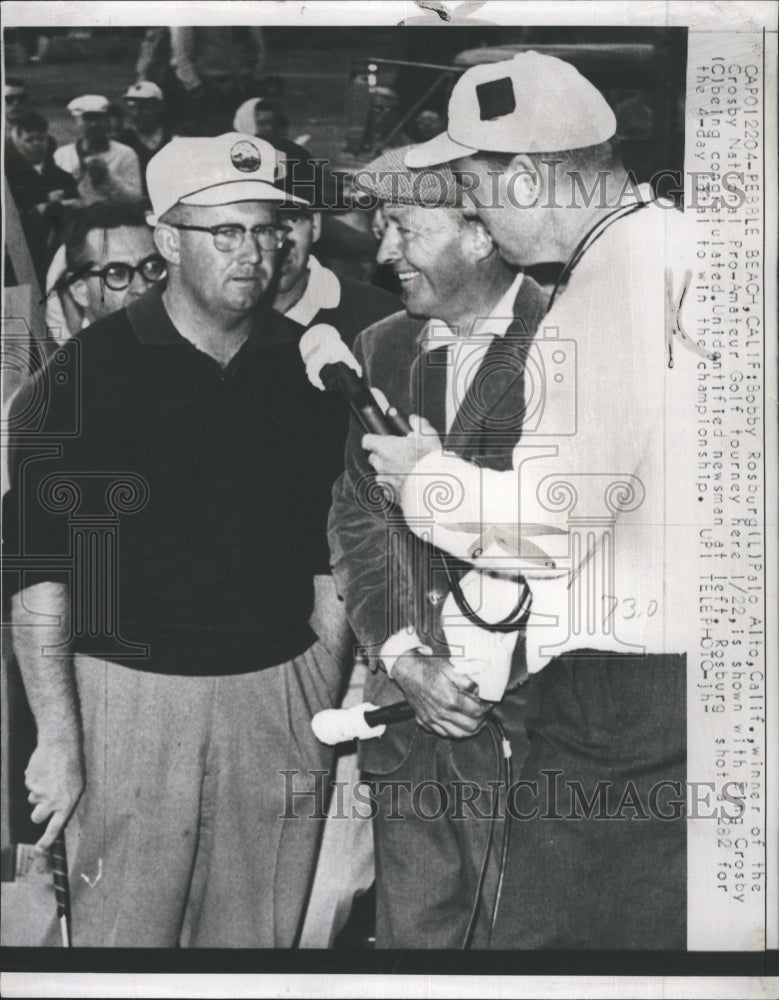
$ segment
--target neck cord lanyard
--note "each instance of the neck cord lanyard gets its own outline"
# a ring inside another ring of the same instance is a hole
[[[620,207],[599,220],[594,227],[587,232],[574,249],[556,282],[547,307],[547,314],[551,309],[558,294],[562,292],[570,279],[572,273],[584,255],[591,247],[606,231],[613,224],[623,218],[647,206],[649,202],[642,201],[626,206]]]
[[[666,272],[666,337],[669,369],[674,367],[673,348],[675,341],[698,356],[710,361],[717,361],[720,356],[718,352],[708,351],[690,338],[683,326],[681,319],[681,309],[691,282],[692,272],[688,269],[683,276],[682,287],[677,301],[674,295],[672,270],[667,267]],[[565,289],[573,271],[584,255],[612,224],[650,204],[647,200],[617,209],[601,219],[579,242],[564,267],[554,287],[547,309],[548,314],[557,296]]]

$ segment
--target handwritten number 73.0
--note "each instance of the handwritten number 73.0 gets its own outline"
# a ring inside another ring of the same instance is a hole
[[[642,610],[637,600],[631,597],[620,599],[613,595],[604,594],[602,599],[608,603],[608,611],[605,617],[606,622],[617,610],[621,605],[621,614],[619,615],[623,620],[627,620],[642,617]],[[649,602],[645,610],[646,617],[650,618],[657,612],[658,606],[658,602],[652,598]]]

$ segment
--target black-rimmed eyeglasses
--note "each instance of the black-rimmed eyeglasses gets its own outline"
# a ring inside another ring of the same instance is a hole
[[[281,248],[290,230],[286,227],[265,224],[253,227],[249,230],[241,224],[219,225],[209,227],[184,224],[170,223],[173,227],[181,230],[207,232],[212,235],[215,248],[222,252],[234,252],[243,246],[247,232],[251,233],[252,237],[262,251],[268,252],[275,251]]]
[[[152,254],[135,265],[131,265],[123,262],[109,262],[99,270],[79,271],[76,277],[89,276],[99,277],[110,290],[119,291],[126,289],[134,279],[136,272],[140,273],[143,279],[150,284],[157,283],[167,276],[167,268],[165,260],[157,254]]]

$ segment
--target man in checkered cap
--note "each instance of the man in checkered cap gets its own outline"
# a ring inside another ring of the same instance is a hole
[[[523,748],[519,687],[524,675],[523,649],[516,630],[498,635],[459,620],[452,604],[449,574],[459,581],[469,568],[456,561],[443,565],[442,552],[418,541],[392,505],[371,501],[373,435],[365,436],[353,419],[346,451],[346,470],[334,489],[329,532],[334,574],[352,626],[371,666],[365,700],[380,706],[407,700],[415,710],[415,719],[389,727],[384,737],[360,743],[360,765],[374,784],[378,947],[453,948],[487,943],[490,908],[496,892],[499,831],[491,830],[490,780],[497,779],[494,720],[512,736],[518,758]],[[507,469],[520,432],[521,373],[525,352],[546,306],[546,295],[533,280],[504,264],[483,224],[463,215],[454,174],[446,167],[423,171],[407,170],[400,149],[388,151],[355,176],[355,189],[368,194],[378,206],[374,226],[381,238],[377,261],[393,267],[400,282],[405,309],[360,333],[353,348],[372,387],[413,418],[419,432],[420,452],[442,440],[464,463]],[[468,650],[473,636],[493,649],[502,675],[490,691]],[[461,804],[463,782],[476,797],[481,819]],[[437,787],[446,799],[444,813],[428,821],[439,805]],[[525,587],[518,581],[509,597],[515,603]]]
[[[526,796],[515,800],[518,815],[492,945],[501,948],[684,948],[686,944],[686,830],[683,810],[686,775],[686,653],[689,647],[695,560],[687,549],[700,516],[692,483],[695,366],[713,358],[685,337],[679,312],[689,278],[691,235],[682,215],[627,175],[615,145],[616,118],[603,96],[568,62],[527,51],[510,60],[473,67],[460,78],[450,97],[447,132],[410,151],[406,162],[417,169],[451,163],[461,183],[468,211],[487,228],[505,261],[521,266],[559,262],[564,266],[526,368],[522,439],[507,474],[476,468],[441,449],[422,452],[413,439],[375,442],[373,466],[399,488],[404,515],[443,548],[501,574],[510,559],[522,572],[533,595],[527,626],[529,756],[521,774]],[[422,500],[428,484],[443,478],[459,482],[464,502],[454,511],[437,511],[433,528]]]
[[[5,552],[17,556],[13,606],[16,652],[37,726],[38,744],[26,772],[34,821],[48,824],[39,845],[47,848],[64,825],[70,866],[75,946],[172,947],[291,947],[296,937],[322,824],[299,804],[321,793],[331,754],[310,733],[311,715],[333,704],[341,682],[341,666],[309,624],[314,606],[313,578],[329,572],[326,526],[331,484],[342,467],[343,442],[323,396],[308,383],[298,349],[299,329],[261,301],[274,275],[284,233],[277,221],[277,206],[290,197],[276,187],[279,169],[274,148],[255,137],[232,133],[213,138],[175,139],[151,160],[147,173],[155,243],[167,266],[167,283],[76,334],[29,390],[15,398],[10,424],[17,427],[47,386],[47,407],[35,439],[51,444],[41,462],[28,462],[22,445],[13,453]],[[107,518],[116,526],[115,557],[77,560],[70,534],[88,516]],[[48,501],[47,482],[65,485]],[[77,509],[55,500],[78,495]],[[292,797],[283,772],[295,777]]]

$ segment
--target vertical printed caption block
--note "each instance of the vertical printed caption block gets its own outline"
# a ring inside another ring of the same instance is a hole
[[[688,949],[693,950],[760,950],[766,947],[766,861],[766,572],[763,433],[765,388],[763,254],[764,139],[762,35],[736,32],[689,34],[686,119],[686,212],[693,216],[696,240],[692,288],[694,326],[688,332],[698,343],[719,354],[718,360],[699,362],[696,407],[697,441],[696,477],[698,510],[697,540],[698,596],[697,639],[688,658],[688,780],[697,800],[688,820]],[[720,789],[730,781],[741,784],[743,810],[721,809]]]

